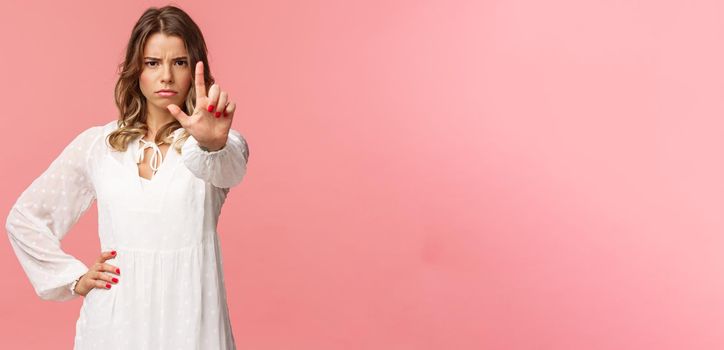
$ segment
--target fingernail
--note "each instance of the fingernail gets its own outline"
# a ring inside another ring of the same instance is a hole
[[[111,253],[112,255],[116,255],[116,251],[112,251]]]
[[[208,107],[208,111],[211,112],[213,112],[215,107],[213,105],[209,105]]]
[[[119,282],[118,281],[118,279],[116,278],[112,278],[112,281],[115,283]]]
[[[215,117],[218,118],[220,117],[221,114],[222,113],[217,111],[215,114]]]
[[[110,284],[106,284],[106,288],[110,289],[111,287],[111,285]]]
[[[120,274],[120,269],[116,269],[116,273]]]

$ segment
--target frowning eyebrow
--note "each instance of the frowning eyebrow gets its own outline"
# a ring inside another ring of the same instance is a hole
[[[172,59],[174,60],[182,60],[182,59],[186,60],[189,58],[186,56],[182,56],[178,57]],[[144,57],[144,59],[159,60],[160,60],[160,58],[154,57]]]

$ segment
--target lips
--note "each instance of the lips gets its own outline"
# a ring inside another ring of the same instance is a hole
[[[177,93],[176,91],[170,90],[160,90],[156,92],[159,95],[163,97],[171,97],[176,95]]]

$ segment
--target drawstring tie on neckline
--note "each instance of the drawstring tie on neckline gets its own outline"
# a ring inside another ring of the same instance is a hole
[[[146,148],[153,148],[153,153],[150,160],[150,166],[153,171],[153,176],[157,172],[160,165],[163,160],[163,156],[161,150],[155,142],[150,142],[145,140],[141,138],[140,140],[144,146],[140,147],[136,161],[138,165],[143,161]]]

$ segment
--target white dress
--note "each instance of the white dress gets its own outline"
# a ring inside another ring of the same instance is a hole
[[[76,136],[43,173],[20,196],[11,209],[6,224],[11,245],[38,296],[43,300],[65,301],[79,296],[72,294],[70,286],[74,280],[88,271],[89,266],[61,250],[61,240],[93,202],[97,202],[101,251],[117,250],[117,257],[106,262],[120,268],[120,274],[107,273],[120,279],[110,289],[94,288],[84,298],[77,322],[74,349],[236,349],[229,318],[222,267],[222,257],[216,227],[221,208],[231,187],[240,183],[246,172],[248,149],[245,139],[232,128],[225,147],[213,152],[202,150],[192,135],[184,142],[181,156],[171,146],[150,181],[139,176],[137,160],[141,154],[140,136],[130,144],[127,152],[118,152],[110,148],[105,137],[118,126],[115,120],[104,125],[90,127]],[[173,133],[175,141],[183,129],[179,128]]]

